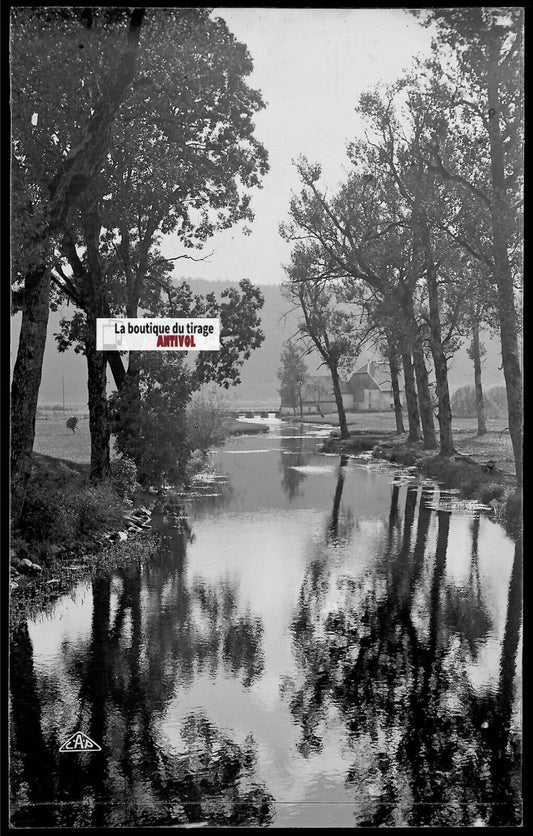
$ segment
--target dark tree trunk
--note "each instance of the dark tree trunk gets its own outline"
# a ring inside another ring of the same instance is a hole
[[[26,275],[23,296],[22,318],[17,356],[14,367],[11,391],[11,466],[12,494],[11,519],[14,526],[18,523],[24,500],[28,480],[31,470],[31,463],[34,440],[37,405],[42,373],[42,366],[45,347],[49,314],[50,272],[43,264],[34,268]]]
[[[424,449],[433,449],[437,447],[434,421],[433,406],[431,400],[429,385],[429,381],[421,339],[417,329],[413,343],[413,358],[417,385],[419,406],[423,437],[423,445]]]
[[[126,383],[128,385],[127,414],[121,415],[121,422],[127,422],[130,443],[134,452],[132,456],[139,465],[143,454],[143,444],[141,434],[141,395],[140,386],[141,356],[140,352],[130,351],[128,357],[128,368],[126,373],[123,367],[114,358],[112,372],[119,392]],[[126,279],[126,313],[128,318],[137,318],[140,298],[148,269],[149,253],[152,239],[157,227],[152,217],[152,222],[148,227],[137,249],[138,267],[134,270],[131,258],[131,240],[128,228],[121,230],[121,240],[120,247]]]
[[[97,101],[77,143],[72,148],[49,184],[49,203],[50,217],[49,228],[39,241],[32,242],[38,249],[46,244],[50,234],[62,229],[66,225],[71,209],[85,191],[108,151],[111,125],[134,75],[140,34],[145,14],[144,8],[134,8],[130,16],[127,43],[120,60],[113,83],[106,86],[106,94]],[[44,265],[32,271],[31,291],[25,299],[23,309],[23,321],[13,379],[11,435],[12,439],[11,472],[13,490],[12,509],[12,520],[16,523],[24,500],[35,433],[35,420],[48,320],[50,274]],[[46,297],[46,311],[43,305]]]
[[[420,422],[414,373],[411,355],[410,351],[404,348],[401,353],[405,387],[406,402],[408,418],[409,434],[407,439],[408,443],[418,443],[420,440]]]
[[[127,414],[121,414],[121,424],[127,423],[129,441],[131,448],[130,454],[140,466],[143,453],[141,434],[141,399],[140,384],[141,356],[138,351],[130,351],[128,357],[128,367],[126,375],[128,392],[127,405]],[[148,260],[149,240],[141,241],[138,270],[134,272],[130,262],[130,238],[128,229],[122,232],[122,250],[127,280],[126,295],[126,313],[129,318],[136,318],[138,314],[139,299],[142,285],[146,274]]]
[[[403,434],[405,430],[403,422],[402,407],[400,395],[399,378],[399,374],[400,368],[397,353],[391,341],[387,337],[387,354],[391,377],[391,384],[393,395],[394,409],[397,434]]]
[[[452,416],[449,391],[448,378],[447,359],[443,348],[442,341],[436,268],[428,246],[426,254],[428,259],[427,276],[430,322],[430,342],[436,377],[438,404],[438,412],[440,455],[451,456],[455,452],[452,434]]]
[[[88,393],[89,423],[91,443],[90,474],[91,481],[97,482],[106,478],[109,474],[110,456],[110,435],[108,419],[107,386],[107,362],[104,353],[96,351],[96,342],[90,336],[85,342],[85,353],[87,362],[88,380]],[[95,318],[88,318],[88,326],[96,334],[96,323]]]
[[[141,404],[140,381],[140,356],[139,352],[131,351],[129,353],[128,368],[126,376],[128,397],[126,406],[127,414],[121,415],[121,424],[127,423],[129,442],[131,449],[129,453],[139,466],[141,463],[143,452],[141,433]]]
[[[423,443],[424,449],[433,449],[437,446],[435,433],[433,409],[431,399],[428,376],[420,333],[414,314],[412,292],[410,288],[404,286],[399,299],[406,326],[409,330],[407,338],[411,345],[418,395],[419,412],[422,427]]]
[[[346,418],[345,410],[341,390],[340,381],[337,368],[331,365],[330,370],[332,378],[332,382],[337,409],[341,434],[341,438],[345,439],[349,438],[349,433]]]
[[[121,391],[126,378],[126,371],[121,357],[118,351],[107,351],[105,355],[117,389],[117,391]]]
[[[509,274],[510,287],[506,286],[504,280],[498,281],[499,311],[503,369],[506,385],[509,430],[512,442],[518,485],[521,485],[523,476],[522,457],[522,433],[523,411],[522,377],[520,365],[517,331],[512,285],[512,278]],[[508,265],[495,256],[497,273],[510,272]]]
[[[102,317],[106,308],[103,284],[103,271],[100,257],[99,240],[101,225],[97,200],[92,200],[88,205],[83,215],[83,222],[86,245],[88,286],[86,290],[87,334],[85,341],[85,351],[88,373],[88,390],[89,424],[91,440],[91,458],[90,477],[93,482],[101,481],[108,476],[110,460],[110,437],[107,396],[107,365],[106,352],[96,351],[96,319]]]
[[[481,352],[479,334],[479,323],[476,317],[472,325],[472,335],[473,337],[470,352],[471,359],[473,360],[476,404],[477,424],[478,426],[477,435],[481,436],[487,433],[484,399],[482,384],[481,367]]]
[[[488,68],[488,112],[493,114],[488,122],[491,162],[491,171],[493,191],[491,203],[491,217],[494,265],[495,269],[494,276],[497,287],[502,351],[502,361],[507,393],[509,430],[512,442],[518,485],[521,485],[523,472],[522,463],[523,403],[522,377],[518,341],[517,320],[514,297],[513,277],[509,260],[509,244],[507,234],[509,223],[509,214],[505,180],[504,151],[499,119],[500,111],[500,74],[499,63],[501,48],[501,36],[492,31],[489,35],[488,50],[489,57]]]

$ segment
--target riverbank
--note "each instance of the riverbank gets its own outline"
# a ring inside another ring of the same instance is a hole
[[[475,500],[485,506],[490,513],[503,524],[511,535],[516,536],[521,529],[521,497],[517,491],[514,474],[501,470],[494,459],[482,455],[479,462],[469,454],[460,451],[460,443],[455,456],[445,457],[422,449],[421,445],[407,445],[405,434],[401,436],[390,431],[378,432],[367,429],[353,433],[349,439],[342,439],[335,434],[324,442],[322,450],[327,453],[336,452],[354,455],[366,451],[371,451],[374,458],[388,461],[393,464],[418,469],[420,473],[438,483],[445,489],[457,491],[458,499]],[[490,453],[495,449],[488,441],[484,446]]]
[[[228,435],[232,436],[245,435],[254,435],[258,433],[265,433],[269,431],[269,427],[264,424],[254,423],[248,420],[244,421],[234,418],[233,418],[228,422],[227,431]]]
[[[15,619],[46,608],[54,599],[68,591],[80,578],[127,561],[150,556],[156,549],[158,536],[152,532],[152,512],[164,514],[170,525],[175,528],[183,524],[182,507],[188,486],[179,486],[160,495],[140,490],[139,486],[112,477],[105,483],[95,486],[89,483],[90,437],[85,421],[74,434],[59,420],[38,422],[33,460],[33,469],[23,523],[18,530],[12,532],[10,547],[10,564],[11,614]],[[269,428],[262,424],[232,419],[226,428],[227,436],[267,433]],[[200,456],[191,466],[191,483],[205,466],[205,460]],[[115,458],[111,468],[119,463]]]
[[[102,567],[117,566],[123,561],[132,559],[132,544],[134,556],[153,553],[154,544],[145,542],[152,537],[151,510],[127,498],[116,479],[97,486],[89,484],[89,462],[77,462],[36,453],[33,458],[32,476],[29,482],[22,526],[11,532],[10,553],[10,567],[11,615],[15,620],[32,612],[45,610],[50,603],[86,575],[99,571]]]
[[[187,485],[145,490],[119,468],[112,471],[107,482],[96,485],[89,483],[89,462],[76,462],[35,453],[33,457],[32,475],[27,489],[23,523],[11,532],[10,551],[10,584],[11,600],[10,613],[12,622],[46,609],[56,598],[70,590],[79,580],[139,559],[149,559],[158,549],[162,537],[151,525],[162,517],[174,529],[187,529],[187,523],[183,515],[184,499],[188,489]],[[190,486],[202,475],[205,459],[195,461],[190,474]]]
[[[481,465],[493,460],[498,471],[512,477],[515,476],[514,458],[511,442],[505,419],[487,419],[487,433],[480,437],[477,436],[477,423],[475,418],[453,418],[453,435],[455,448],[461,455],[468,456]],[[390,412],[377,413],[367,412],[359,413],[347,413],[348,430],[352,436],[375,434],[381,438],[393,439],[399,443],[406,444],[407,434],[397,435],[394,414]],[[323,416],[315,415],[304,416],[303,423],[332,424],[338,434],[338,416],[331,414]],[[407,420],[405,416],[403,421],[407,426]]]

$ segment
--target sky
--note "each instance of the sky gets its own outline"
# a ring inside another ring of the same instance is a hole
[[[298,191],[298,179],[293,163],[301,154],[322,165],[323,183],[333,190],[343,178],[347,163],[345,148],[348,141],[363,134],[363,125],[354,110],[361,93],[380,82],[391,82],[398,78],[417,54],[429,55],[431,33],[420,25],[412,14],[400,9],[333,9],[225,8],[214,8],[213,15],[223,18],[237,39],[246,44],[253,59],[254,69],[248,80],[251,87],[260,90],[267,107],[256,116],[256,136],[268,150],[270,170],[264,180],[262,189],[253,191],[252,208],[256,217],[246,237],[237,226],[213,237],[196,257],[214,252],[208,259],[198,262],[179,260],[175,276],[238,281],[245,276],[257,284],[279,284],[284,278],[283,265],[289,262],[290,246],[279,237],[279,223],[286,220],[291,191]],[[178,241],[170,235],[163,244],[164,256],[173,257],[183,252]]]

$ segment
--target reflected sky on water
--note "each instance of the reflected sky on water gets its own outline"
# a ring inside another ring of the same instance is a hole
[[[267,436],[231,438],[212,460],[221,477],[187,506],[189,531],[170,530],[161,551],[142,567],[137,563],[80,585],[57,603],[52,615],[18,626],[11,645],[12,822],[16,826],[164,826],[205,822],[215,826],[499,826],[520,823],[520,758],[521,550],[498,525],[479,513],[434,511],[428,508],[439,492],[406,477],[393,484],[393,469],[367,459],[320,455],[319,437],[277,426]],[[69,755],[57,753],[63,739],[80,729],[102,746],[102,753]]]

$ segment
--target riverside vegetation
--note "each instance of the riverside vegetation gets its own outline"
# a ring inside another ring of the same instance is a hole
[[[323,451],[355,454],[365,451],[372,451],[373,457],[409,468],[415,468],[444,488],[456,490],[459,498],[469,500],[477,500],[501,522],[512,536],[517,537],[520,531],[522,507],[521,494],[516,488],[516,482],[513,476],[498,469],[492,458],[480,463],[469,455],[457,453],[452,457],[428,454],[420,444],[416,445],[406,443],[406,439],[395,438],[393,433],[380,430],[374,431],[368,429],[358,432],[348,439],[339,438],[337,432],[333,431],[332,436],[323,444]]]
[[[81,573],[108,570],[124,561],[147,558],[153,553],[158,535],[151,530],[151,514],[170,513],[178,524],[183,524],[184,497],[195,478],[208,468],[208,449],[222,443],[228,435],[254,433],[267,430],[263,425],[239,422],[228,414],[224,402],[214,394],[206,392],[193,397],[187,411],[187,464],[174,484],[164,484],[161,479],[142,477],[141,484],[136,463],[125,454],[111,460],[108,479],[95,484],[90,481],[89,444],[85,444],[85,461],[78,462],[35,451],[20,522],[12,531],[10,554],[12,602],[14,618],[45,606],[79,579]],[[56,427],[56,436],[63,432],[64,420],[47,422],[47,429]],[[54,450],[49,436],[45,436],[44,449]]]

